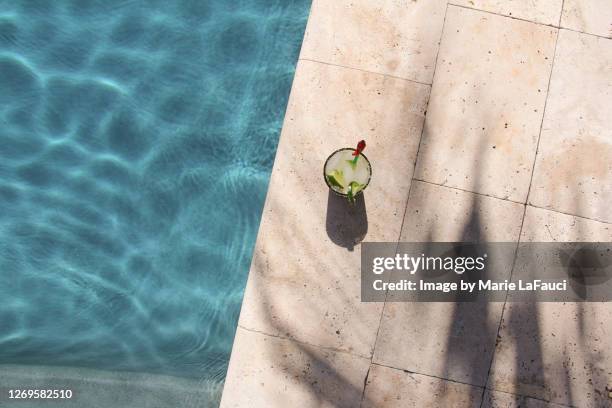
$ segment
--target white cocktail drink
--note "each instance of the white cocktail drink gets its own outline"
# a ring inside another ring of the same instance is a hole
[[[365,188],[369,182],[371,175],[371,167],[369,162],[363,154],[359,154],[358,158],[355,160],[356,156],[353,157],[354,149],[347,148],[341,149],[333,153],[328,159],[325,165],[324,172],[328,186],[336,192],[347,196],[353,202],[355,195]]]

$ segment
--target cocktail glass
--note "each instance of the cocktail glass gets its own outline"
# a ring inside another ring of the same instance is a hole
[[[358,156],[354,156],[355,149],[351,148],[342,148],[333,152],[327,159],[324,166],[324,177],[327,185],[334,193],[347,198],[349,202],[354,203],[355,197],[367,187],[370,181],[372,172],[370,163],[366,156],[360,152]]]

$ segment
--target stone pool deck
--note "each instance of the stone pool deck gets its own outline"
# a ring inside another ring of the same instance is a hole
[[[360,247],[353,240],[382,241],[612,241],[612,1],[599,0],[314,0],[287,110],[262,219],[221,404],[222,408],[247,407],[606,407],[612,406],[612,304],[592,303],[488,304],[360,303]],[[361,138],[368,142],[366,153],[373,165],[373,179],[351,218],[346,218],[344,203],[328,193],[320,170],[328,154],[339,147],[353,146]]]

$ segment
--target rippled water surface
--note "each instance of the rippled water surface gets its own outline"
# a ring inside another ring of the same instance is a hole
[[[146,372],[223,380],[241,299],[288,94],[309,8],[309,0],[272,0],[112,1],[108,0],[38,1],[0,0],[0,355],[0,363],[77,366]]]

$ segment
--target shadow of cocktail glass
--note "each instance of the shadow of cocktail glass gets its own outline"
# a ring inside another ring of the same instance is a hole
[[[336,245],[346,248],[350,251],[353,251],[355,245],[362,241],[366,236],[368,229],[368,224],[364,193],[359,193],[356,197],[354,203],[350,203],[346,198],[329,191],[326,219],[326,230],[329,237]]]

